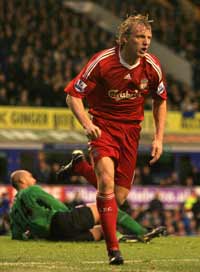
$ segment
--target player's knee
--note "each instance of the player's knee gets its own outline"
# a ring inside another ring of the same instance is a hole
[[[113,178],[109,175],[105,173],[101,175],[98,178],[98,190],[103,193],[110,193],[114,191],[114,182]]]

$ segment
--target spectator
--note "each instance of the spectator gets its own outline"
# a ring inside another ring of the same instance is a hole
[[[177,234],[177,235],[182,236],[186,236],[186,232],[184,224],[182,221],[178,221],[176,226],[177,228],[177,232],[176,230]]]
[[[22,89],[19,95],[19,98],[15,101],[17,101],[17,105],[22,106],[30,106],[29,95],[28,90],[26,89]]]
[[[1,197],[0,198],[0,235],[4,235],[8,233],[10,229],[9,218],[9,212],[10,204],[9,200],[8,195],[7,193],[2,193]]]
[[[8,213],[9,211],[9,207],[10,203],[9,202],[8,193],[2,193],[1,197],[0,198],[0,216],[1,216]]]
[[[197,198],[198,196],[195,190],[192,189],[190,194],[187,198],[184,204],[184,208],[186,212],[191,212],[193,205],[197,202]]]
[[[4,87],[0,88],[0,105],[8,105],[9,101],[8,103],[9,99],[8,101],[7,91],[6,88],[2,88]]]
[[[176,185],[174,186],[180,185],[179,177],[177,171],[174,170],[171,174],[170,176],[171,180],[171,185]]]
[[[181,107],[182,111],[182,116],[186,118],[194,118],[195,116],[195,112],[196,112],[198,108],[198,104],[189,97],[185,97],[183,102],[182,103]]]
[[[191,176],[187,176],[184,182],[184,185],[188,187],[193,187],[194,183],[193,177],[190,175]]]
[[[59,163],[55,162],[53,162],[50,166],[50,172],[49,177],[48,184],[56,184],[57,176],[56,174],[60,168],[60,167]]]
[[[193,204],[192,209],[193,214],[194,218],[194,219],[196,222],[196,229],[199,230],[200,230],[200,194],[197,198],[195,203]]]
[[[199,186],[200,184],[200,171],[197,166],[193,165],[192,166],[192,172],[193,182],[195,186]]]
[[[149,206],[149,211],[152,211],[150,212],[156,211],[160,213],[161,214],[162,214],[164,210],[164,206],[161,200],[160,199],[160,195],[158,191],[156,194],[155,192],[154,198],[150,201]]]
[[[142,167],[141,176],[142,185],[151,185],[155,182],[153,182],[153,178],[151,172],[151,168],[147,165],[146,165]]]
[[[44,183],[44,184],[48,183],[48,182],[50,179],[50,166],[43,158],[41,161],[40,159],[38,163],[39,165],[35,175],[39,183]]]

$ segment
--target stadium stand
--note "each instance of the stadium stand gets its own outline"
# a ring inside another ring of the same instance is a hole
[[[59,107],[66,106],[64,96],[63,89],[67,82],[80,70],[82,66],[87,60],[88,56],[94,53],[107,43],[107,47],[109,47],[109,41],[113,38],[109,34],[94,26],[90,28],[91,22],[85,17],[77,14],[62,7],[62,1],[34,1],[30,2],[24,0],[20,2],[13,0],[7,2],[2,0],[0,9],[7,11],[1,14],[1,35],[0,39],[1,43],[1,70],[0,83],[2,104],[17,105],[25,106],[28,104],[32,106],[48,106]]]
[[[70,79],[80,70],[83,65],[92,54],[103,48],[110,47],[113,43],[115,37],[93,23],[83,14],[78,14],[62,5],[63,1],[35,1],[31,2],[23,0],[20,3],[15,0],[8,1],[1,1],[1,11],[5,10],[5,13],[1,12],[0,19],[2,23],[0,31],[1,57],[0,92],[0,100],[2,105],[37,106],[42,106],[65,107],[65,102],[63,88]],[[187,57],[193,64],[194,70],[193,76],[194,80],[193,88],[171,77],[168,81],[169,91],[169,109],[174,110],[183,110],[188,107],[198,111],[200,104],[200,97],[198,69],[199,69],[197,51],[197,36],[199,27],[194,27],[195,22],[190,21],[171,4],[163,6],[159,1],[146,1],[141,6],[141,1],[134,1],[134,5],[128,1],[100,1],[107,8],[108,8],[121,18],[124,15],[136,10],[144,13],[150,10],[150,15],[155,21],[154,26],[154,36],[159,40],[183,56]],[[183,25],[187,27],[179,28]],[[148,110],[148,102],[146,107]]]

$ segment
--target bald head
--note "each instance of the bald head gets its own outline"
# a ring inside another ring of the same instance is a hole
[[[36,181],[30,172],[25,170],[17,170],[13,172],[12,172],[10,176],[10,179],[13,187],[18,191],[22,189],[28,188],[30,186],[35,185]]]

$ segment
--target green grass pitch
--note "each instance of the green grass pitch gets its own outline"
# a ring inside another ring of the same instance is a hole
[[[45,272],[49,271],[56,272],[74,272],[99,271],[103,272],[109,271],[116,272],[120,271],[139,272],[200,272],[200,237],[166,237],[156,238],[148,244],[136,243],[121,243],[120,245],[125,261],[124,266],[110,266],[108,263],[104,242],[87,242],[83,243],[59,242],[37,241],[12,241],[8,236],[0,236],[0,272]]]

